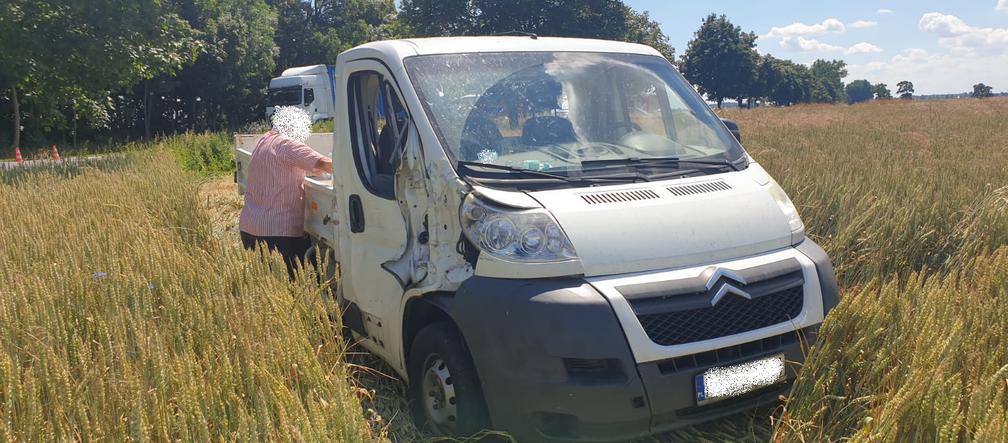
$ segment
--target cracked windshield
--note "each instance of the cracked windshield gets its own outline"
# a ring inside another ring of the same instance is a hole
[[[680,172],[714,172],[737,167],[735,162],[744,161],[742,150],[722,124],[664,59],[655,56],[597,53],[499,53],[435,55],[411,57],[404,63],[443,145],[458,162],[469,170],[519,172],[535,171],[566,178],[604,176],[633,169],[634,177],[646,180]]]

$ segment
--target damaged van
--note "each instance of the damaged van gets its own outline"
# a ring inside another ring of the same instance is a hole
[[[447,435],[464,435],[484,429],[506,430],[520,441],[622,441],[720,417],[773,401],[787,391],[820,324],[839,299],[832,266],[824,251],[806,236],[797,210],[778,183],[743,149],[736,124],[719,119],[674,67],[651,47],[620,42],[530,37],[461,37],[372,42],[341,53],[335,62],[336,103],[334,133],[314,136],[308,143],[334,160],[334,176],[306,178],[306,229],[328,260],[345,325],[365,348],[384,359],[406,381],[418,424]],[[242,184],[256,136],[237,136],[238,181]]]

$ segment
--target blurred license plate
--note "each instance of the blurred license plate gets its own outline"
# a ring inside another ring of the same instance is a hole
[[[737,396],[784,381],[785,377],[785,362],[783,353],[773,356],[730,366],[716,367],[711,368],[695,376],[696,398],[698,406]]]

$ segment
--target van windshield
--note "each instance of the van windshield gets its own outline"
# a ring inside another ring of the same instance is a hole
[[[289,106],[300,105],[302,102],[302,86],[288,86],[290,87],[270,88],[268,89],[267,100],[267,106]]]
[[[704,173],[745,167],[745,153],[709,107],[665,59],[655,56],[623,54],[560,52],[524,52],[520,53],[476,53],[416,56],[405,59],[406,69],[442,144],[462,169],[505,175],[523,172],[526,179],[531,171],[547,173],[536,177],[587,177],[632,172],[634,177],[646,179],[674,175],[674,170]]]

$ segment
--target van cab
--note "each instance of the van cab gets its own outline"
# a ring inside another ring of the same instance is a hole
[[[717,418],[776,400],[787,389],[826,314],[840,298],[828,256],[805,233],[801,218],[787,195],[669,62],[649,46],[611,41],[525,37],[458,37],[372,42],[341,53],[335,64],[336,103],[334,133],[308,142],[334,159],[334,176],[306,178],[306,230],[330,259],[335,291],[344,311],[343,323],[366,348],[388,362],[407,383],[417,422],[439,433],[463,436],[486,428],[508,431],[520,441],[623,441]],[[255,139],[239,137],[237,149],[240,182]]]

